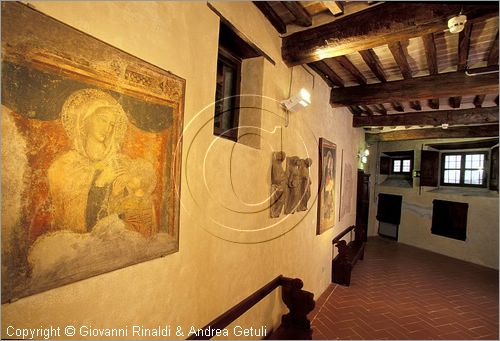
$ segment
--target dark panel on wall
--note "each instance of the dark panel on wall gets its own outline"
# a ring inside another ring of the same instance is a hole
[[[498,191],[499,189],[498,183],[499,171],[499,147],[497,146],[491,150],[491,154],[490,175],[490,187],[489,185],[490,190],[494,190]]]
[[[378,198],[378,203],[377,214],[376,218],[381,222],[385,222],[397,225],[401,224],[400,223],[401,212],[402,200],[402,196],[398,195],[395,195],[379,193]]]
[[[468,204],[464,203],[440,200],[433,200],[433,211],[431,232],[434,234],[443,236],[464,241],[466,240],[467,216],[468,208]]]
[[[380,174],[388,175],[390,174],[391,158],[389,157],[381,156],[380,159]]]
[[[439,152],[423,150],[421,156],[421,164],[420,169],[421,173],[420,182],[420,186],[431,186],[435,187],[438,186],[439,166]]]

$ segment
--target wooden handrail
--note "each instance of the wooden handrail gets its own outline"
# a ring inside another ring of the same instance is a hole
[[[345,235],[355,228],[355,225],[348,227],[339,234],[332,240],[332,244],[338,243]]]
[[[230,309],[216,318],[201,329],[206,330],[221,330],[225,328],[273,291],[280,286],[283,286],[282,294],[282,298],[284,302],[290,310],[289,314],[282,315],[282,323],[293,328],[305,329],[310,330],[310,323],[307,319],[307,313],[314,309],[314,302],[312,293],[301,290],[303,283],[299,278],[293,279],[280,275]],[[194,334],[187,338],[187,340],[205,340],[211,338],[200,332],[200,335]]]

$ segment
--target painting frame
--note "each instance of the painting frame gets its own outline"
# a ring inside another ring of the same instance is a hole
[[[336,188],[335,184],[336,168],[336,154],[337,148],[336,144],[324,138],[319,138],[319,145],[318,189],[317,220],[317,225],[316,234],[320,235],[326,231],[334,227],[336,214],[335,209],[335,198]]]
[[[2,304],[23,297],[167,255],[179,251],[180,196],[183,122],[186,81],[176,75],[21,3],[2,2],[2,146],[8,151],[2,154],[2,219],[2,263]],[[15,159],[14,152],[22,157]]]

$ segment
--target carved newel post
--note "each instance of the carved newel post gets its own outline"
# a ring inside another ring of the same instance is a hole
[[[297,211],[307,211],[307,203],[311,196],[311,191],[310,186],[312,182],[309,175],[309,168],[312,164],[312,159],[310,158],[300,160],[299,172],[300,178],[300,190],[301,196],[300,203],[298,207]]]
[[[282,166],[282,162],[285,160],[286,156],[285,152],[273,152],[272,157],[271,182],[271,197],[270,210],[271,218],[276,218],[280,216],[283,207],[285,203],[287,180],[286,174]]]

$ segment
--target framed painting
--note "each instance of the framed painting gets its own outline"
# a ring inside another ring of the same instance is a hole
[[[323,138],[319,138],[319,179],[317,225],[317,235],[321,234],[328,229],[333,228],[335,221],[335,176],[336,154],[336,145],[333,143]]]
[[[2,286],[2,303],[62,285],[172,253],[178,250],[179,225],[181,150],[185,80],[81,32],[20,3],[2,2]]]

